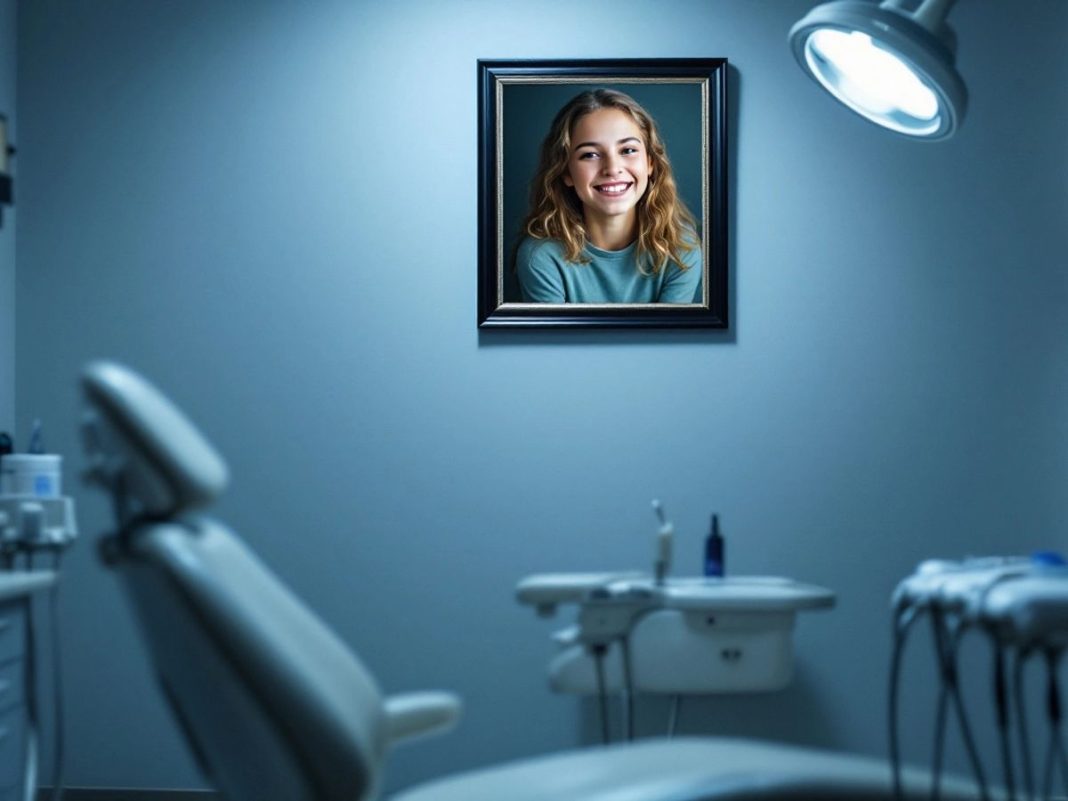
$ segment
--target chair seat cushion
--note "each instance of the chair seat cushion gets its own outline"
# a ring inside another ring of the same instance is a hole
[[[634,743],[584,749],[509,763],[502,766],[468,772],[422,785],[392,797],[391,801],[712,801],[889,801],[893,796],[890,768],[885,760],[756,741],[714,738],[645,739]],[[969,783],[944,779],[942,799],[975,799],[975,790]],[[928,798],[931,788],[921,774],[908,773],[906,779],[909,798]]]

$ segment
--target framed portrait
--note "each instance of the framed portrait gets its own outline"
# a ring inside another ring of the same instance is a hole
[[[478,61],[479,108],[478,321],[479,328],[552,327],[728,327],[726,58],[696,59],[580,60],[482,60]]]

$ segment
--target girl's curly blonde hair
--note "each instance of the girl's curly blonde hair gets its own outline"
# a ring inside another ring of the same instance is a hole
[[[572,99],[558,112],[541,147],[539,164],[531,184],[530,210],[522,226],[526,234],[537,239],[553,239],[563,243],[568,261],[582,263],[590,261],[583,251],[587,242],[582,203],[573,190],[563,182],[571,154],[571,135],[577,122],[586,115],[601,109],[618,109],[628,114],[639,128],[652,164],[648,187],[637,205],[638,232],[637,245],[638,260],[644,272],[656,275],[671,261],[686,270],[683,254],[699,246],[695,219],[679,196],[664,144],[655,122],[649,113],[629,95],[615,90],[601,88],[583,92]]]

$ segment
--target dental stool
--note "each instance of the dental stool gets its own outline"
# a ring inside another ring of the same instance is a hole
[[[142,377],[115,363],[98,362],[87,366],[81,382],[89,404],[83,430],[89,462],[88,480],[104,487],[113,498],[118,530],[101,541],[102,558],[121,576],[139,620],[163,692],[207,780],[229,801],[362,801],[376,797],[386,753],[401,740],[451,726],[459,715],[460,699],[442,691],[384,697],[355,654],[270,572],[231,530],[210,518],[193,513],[221,494],[229,478],[223,460],[180,411]],[[889,767],[881,760],[750,741],[682,737],[576,750],[465,773],[400,793],[393,801],[828,801],[886,801],[892,797]],[[940,796],[947,801],[975,798],[972,784],[943,778]],[[905,796],[911,799],[929,798],[930,784],[921,774],[907,774]]]

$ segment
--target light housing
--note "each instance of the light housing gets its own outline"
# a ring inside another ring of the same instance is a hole
[[[844,105],[878,125],[907,136],[932,141],[952,136],[963,118],[967,103],[967,90],[955,66],[956,37],[944,21],[954,0],[886,0],[879,5],[861,0],[836,0],[816,7],[790,29],[789,39],[794,56],[806,73]]]

